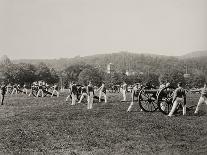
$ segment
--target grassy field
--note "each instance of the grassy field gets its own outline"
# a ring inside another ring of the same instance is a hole
[[[107,154],[122,155],[129,154],[133,155],[138,154],[199,154],[207,154],[207,107],[206,105],[198,116],[193,115],[193,109],[187,112],[187,116],[178,116],[170,118],[159,112],[149,113],[141,112],[138,105],[135,105],[132,112],[125,112],[131,102],[120,102],[121,98],[121,94],[110,94],[108,101],[110,103],[95,103],[93,110],[87,110],[84,103],[71,106],[69,101],[67,104],[65,101],[66,94],[62,94],[60,98],[49,98],[51,97],[40,98],[28,97],[24,95],[19,95],[11,97],[6,97],[5,105],[0,107],[0,153],[31,154],[35,153],[40,154],[69,154],[73,155],[86,154],[92,154],[103,155]],[[198,96],[191,95],[188,99],[188,105],[197,104]]]

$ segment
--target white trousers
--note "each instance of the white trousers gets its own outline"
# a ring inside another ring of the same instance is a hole
[[[42,98],[43,96],[44,98],[44,94],[42,89],[39,89],[36,97],[39,97],[40,93]]]
[[[72,104],[70,105],[75,105],[77,97],[78,96],[72,93],[71,97],[72,95]]]
[[[16,94],[17,94],[17,88],[14,88],[12,91],[11,95]]]
[[[82,103],[81,102],[85,96],[87,99],[88,94],[87,96],[87,93],[82,93],[82,94],[78,103]]]
[[[99,93],[99,102],[101,102],[101,97],[104,96],[105,103],[107,103],[107,97],[105,93],[101,91]]]
[[[53,90],[51,97],[53,97],[53,96],[56,92],[57,97],[59,97],[59,92],[57,90]]]
[[[122,91],[123,97],[123,101],[126,101],[126,90],[123,89]]]
[[[204,103],[206,103],[207,106],[207,98],[205,96],[201,96],[198,102],[196,109],[194,113],[198,113],[200,106]]]
[[[22,95],[23,94],[25,93],[27,96],[28,91],[25,87],[22,91]]]
[[[87,109],[92,109],[93,101],[93,95],[94,97],[93,92],[89,92],[88,97],[88,102]]]
[[[168,115],[168,116],[172,116],[176,109],[179,103],[180,104],[181,104],[183,108],[183,115],[187,114],[186,113],[186,105],[184,105],[184,99],[183,98],[179,98],[177,97],[173,104],[172,108],[169,114]]]

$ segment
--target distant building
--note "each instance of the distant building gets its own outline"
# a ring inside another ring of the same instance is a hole
[[[114,72],[114,67],[112,63],[109,63],[107,66],[107,73],[109,74],[113,72]]]
[[[128,76],[137,74],[135,73],[137,72],[130,70],[126,70],[126,73],[124,73]]]

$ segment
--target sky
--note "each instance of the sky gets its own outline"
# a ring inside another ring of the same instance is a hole
[[[137,53],[149,53],[165,55],[180,55],[194,51],[207,50],[207,0],[0,0],[0,55],[5,54],[14,59],[24,59],[22,58],[37,59],[66,58],[89,55],[125,51]]]

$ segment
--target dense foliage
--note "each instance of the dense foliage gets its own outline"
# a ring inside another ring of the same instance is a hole
[[[15,60],[12,65],[12,63],[7,63],[7,65],[1,64],[1,70],[3,77],[7,79],[7,81],[14,83],[19,83],[26,82],[30,83],[36,80],[44,80],[50,83],[58,82],[60,79],[64,85],[64,86],[68,86],[69,82],[75,81],[81,84],[87,83],[88,81],[92,81],[96,85],[100,85],[101,81],[105,81],[108,86],[114,85],[118,85],[125,81],[129,84],[132,84],[136,82],[142,82],[143,84],[149,81],[152,81],[154,85],[159,85],[160,82],[170,82],[174,85],[179,81],[183,82],[189,87],[201,87],[206,79],[207,73],[206,57],[181,58],[175,57],[166,56],[141,54],[137,54],[125,52],[119,52],[121,53],[104,54],[91,56],[70,58],[71,59],[66,59],[44,60],[44,63],[42,63],[38,60],[32,60],[28,61],[24,60],[20,61],[28,63],[15,63]],[[109,74],[106,73],[106,67],[108,63],[112,63],[113,71]],[[187,73],[191,76],[185,79],[183,75]],[[127,77],[126,70],[130,73]]]

